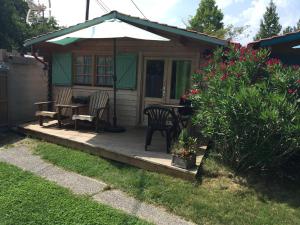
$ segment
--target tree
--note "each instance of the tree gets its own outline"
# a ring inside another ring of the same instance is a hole
[[[292,26],[288,26],[283,30],[283,34],[294,32],[299,31],[300,29],[300,19],[299,19],[296,25],[297,26],[291,27]]]
[[[28,7],[25,1],[21,0],[0,0],[0,25],[1,29],[0,36],[0,48],[9,49],[15,48],[19,49],[22,45],[24,40],[26,37],[26,15]]]
[[[296,25],[296,30],[300,30],[300,19],[299,19]]]
[[[290,26],[288,26],[283,30],[283,34],[294,32],[294,30],[295,26],[294,28]]]
[[[45,33],[51,32],[57,30],[61,28],[54,17],[49,18],[51,19],[45,18],[43,18],[34,23],[28,26],[27,32],[27,37],[30,38],[38,36]]]
[[[53,17],[48,20],[46,17],[40,20],[36,20],[36,22],[30,25],[26,23],[26,17],[28,9],[27,3],[23,0],[0,0],[0,25],[1,29],[0,36],[0,48],[11,50],[12,49],[16,49],[21,51],[24,49],[23,45],[25,40],[32,37],[45,33],[59,29],[57,22]]]
[[[249,26],[241,27],[235,27],[230,24],[224,27],[223,18],[224,16],[222,12],[216,4],[215,0],[201,0],[195,16],[192,17],[188,22],[187,28],[193,30],[215,36],[221,38],[225,38],[231,40],[235,38],[246,30]]]
[[[224,29],[224,25],[222,21],[224,16],[222,12],[218,7],[216,4],[215,0],[201,0],[195,16],[194,16],[189,20],[188,29],[191,29],[200,32],[214,35],[220,37],[224,37],[226,32]]]
[[[245,32],[249,27],[249,25],[242,26],[236,27],[234,27],[231,23],[230,25],[226,25],[228,26],[224,29],[225,31],[224,39],[225,37],[226,39],[231,41],[235,39],[242,34],[245,34]],[[247,37],[250,35],[246,34],[245,37]]]
[[[276,6],[273,1],[274,0],[271,0],[268,7],[267,6],[266,11],[260,24],[260,29],[254,39],[256,40],[269,37],[275,36],[279,34],[282,28],[282,27],[279,22],[279,17],[277,12],[276,11]]]

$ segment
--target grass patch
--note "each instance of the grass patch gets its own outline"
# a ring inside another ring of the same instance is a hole
[[[164,175],[150,172],[130,166],[107,160],[78,151],[53,144],[38,141],[35,147],[35,152],[54,164],[69,170],[88,176],[100,179],[108,183],[114,188],[118,188],[141,200],[152,203],[164,206],[170,211],[193,221],[199,224],[260,224],[300,224],[300,193],[299,189],[286,189],[267,187],[264,185],[258,189],[254,186],[245,185],[246,181],[233,175],[227,168],[219,164],[217,160],[210,158],[206,161],[207,165],[204,170],[208,176],[204,177],[202,185],[196,185],[192,183]]]
[[[142,225],[147,223],[134,217],[125,214],[119,211],[93,201],[88,197],[74,195],[68,190],[29,173],[4,163],[0,163],[0,224],[41,224],[45,225],[50,224],[83,224],[119,224],[121,225],[126,224],[130,225],[134,224],[138,224]]]

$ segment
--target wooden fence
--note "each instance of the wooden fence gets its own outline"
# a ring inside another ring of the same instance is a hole
[[[44,65],[37,61],[34,57],[26,55],[27,56],[22,56],[16,52],[8,52],[5,50],[0,49],[0,127],[12,127],[35,119],[35,115],[36,107],[33,102],[46,101],[47,99],[47,71],[43,70]]]
[[[7,79],[7,74],[5,73],[0,72],[0,127],[8,125],[8,94],[7,83],[8,77]]]

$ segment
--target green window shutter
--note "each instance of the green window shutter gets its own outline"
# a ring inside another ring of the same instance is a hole
[[[128,53],[126,54],[118,54],[117,57],[117,66],[116,70],[117,74],[117,88],[120,89],[129,89],[134,90],[136,89],[137,71],[137,54]]]
[[[56,85],[61,85],[70,86],[72,83],[72,54],[70,53],[54,53],[52,57],[52,83]]]

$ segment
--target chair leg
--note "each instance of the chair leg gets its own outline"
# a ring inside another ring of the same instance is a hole
[[[78,130],[78,120],[76,118],[74,121],[74,126],[75,130]]]
[[[99,122],[98,118],[96,118],[95,123],[95,130],[97,134],[99,131]]]
[[[166,145],[167,153],[170,153],[171,141],[171,134],[169,130],[167,130],[166,133]]]
[[[153,133],[154,132],[153,129],[149,128],[147,130],[146,138],[145,149],[147,152],[147,146],[150,145],[151,145],[151,144]]]
[[[61,128],[62,126],[62,124],[61,119],[58,119],[58,127]]]
[[[39,116],[39,125],[42,126],[43,126],[43,116]]]
[[[62,118],[61,113],[61,107],[58,107],[58,115],[57,113],[58,127],[61,128],[62,126],[62,120],[61,116]]]
[[[108,104],[107,111],[107,121],[109,125],[110,123],[110,109]]]

